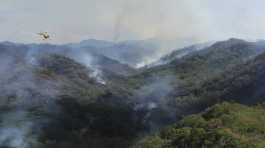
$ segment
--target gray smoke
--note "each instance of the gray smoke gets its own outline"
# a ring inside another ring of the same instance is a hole
[[[42,123],[46,123],[48,119],[44,118],[40,119],[34,116],[35,113],[30,110],[34,109],[40,112],[44,112],[51,113],[55,114],[58,110],[54,102],[58,93],[57,91],[59,86],[54,82],[47,80],[41,80],[35,75],[34,66],[27,63],[27,57],[22,57],[20,58],[13,55],[9,56],[1,53],[0,57],[0,109],[3,111],[0,115],[0,146],[5,146],[11,148],[36,148],[39,144],[37,138],[41,133],[40,129],[42,125]],[[28,58],[32,60],[32,57]]]
[[[74,50],[70,50],[66,55],[67,56],[84,65],[91,71],[88,75],[92,78],[93,78],[99,83],[105,85],[106,83],[106,82],[103,77],[104,77],[99,65],[97,65],[96,58],[90,53],[81,49],[82,50],[77,51],[73,49]]]
[[[2,116],[1,115],[1,119],[4,119],[0,125],[1,125],[0,132],[0,145],[9,146],[7,147],[14,148],[31,148],[35,147],[39,145],[36,140],[38,135],[36,134],[37,128],[35,132],[34,130],[33,132],[34,124],[37,124],[28,117],[28,113],[24,111],[20,111],[16,110],[18,111],[10,112]]]
[[[163,78],[157,77],[151,78],[150,82],[147,84],[143,86],[135,92],[135,96],[133,96],[139,99],[137,101],[139,105],[135,107],[137,108],[136,109],[144,106],[151,110],[157,107],[165,104],[165,98],[173,89],[171,84],[174,77],[166,76],[168,77],[161,77]]]
[[[105,80],[103,78],[103,74],[96,62],[96,58],[87,50],[82,49],[77,47],[73,47],[65,45],[60,45],[42,44],[39,44],[35,45],[29,45],[29,48],[27,52],[26,59],[27,63],[33,65],[37,66],[38,64],[38,58],[42,57],[44,55],[54,54],[59,55],[65,56],[76,61],[77,62],[86,66],[90,71],[91,72],[87,74],[92,78],[95,79],[98,83],[105,84]]]
[[[155,130],[162,126],[164,124],[168,124],[168,122],[170,122],[175,121],[176,115],[176,110],[174,107],[174,101],[171,97],[170,99],[171,92],[174,90],[178,91],[177,90],[176,86],[172,85],[177,82],[175,82],[175,78],[172,76],[167,76],[163,77],[157,76],[153,76],[155,77],[150,78],[146,85],[143,86],[136,90],[134,96],[133,96],[136,101],[135,110],[145,110],[146,112],[145,117],[145,121],[148,126],[153,130]],[[163,121],[160,119],[166,120],[168,121]]]

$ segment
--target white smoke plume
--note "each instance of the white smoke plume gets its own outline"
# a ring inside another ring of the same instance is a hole
[[[91,70],[91,74],[90,72],[89,75],[90,77],[95,79],[98,83],[105,85],[106,83],[106,82],[103,77],[103,74],[99,67],[96,63],[95,61],[96,61],[95,57],[93,57],[93,55],[88,52],[82,50],[78,51],[75,50],[70,52],[67,55],[71,58],[72,58],[76,61],[84,65],[90,70]]]

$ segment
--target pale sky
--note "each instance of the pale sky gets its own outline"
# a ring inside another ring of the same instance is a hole
[[[50,33],[53,38],[47,42],[56,43],[78,42],[82,40],[93,38],[115,41],[146,39],[150,38],[179,39],[191,38],[199,41],[216,40],[226,39],[231,37],[235,37],[249,39],[265,39],[265,0],[0,0],[0,41],[10,41],[27,43],[36,42],[42,42],[35,33],[46,31]]]

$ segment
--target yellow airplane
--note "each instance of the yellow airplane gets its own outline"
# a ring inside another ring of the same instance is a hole
[[[46,40],[50,38],[50,35],[46,32],[41,32],[37,34],[40,35],[42,38],[42,40]]]

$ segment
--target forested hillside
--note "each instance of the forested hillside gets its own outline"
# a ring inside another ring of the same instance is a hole
[[[231,39],[211,44],[195,45],[175,51],[159,60],[161,63],[139,68],[135,68],[130,65],[99,52],[90,51],[90,47],[99,49],[115,45],[105,42],[91,41],[78,45],[69,44],[63,45],[0,43],[0,72],[1,96],[0,107],[1,111],[0,142],[2,147],[16,148],[21,145],[25,148],[48,148],[52,147],[64,148],[123,148],[135,146],[142,148],[179,147],[258,147],[263,145],[263,128],[262,124],[263,105],[252,107],[243,106],[235,103],[221,103],[225,101],[233,101],[247,105],[262,103],[265,96],[264,78],[265,52],[265,45],[262,41],[258,42],[250,42],[238,39]],[[175,126],[163,129],[174,124]],[[196,113],[200,114],[190,116]]]

